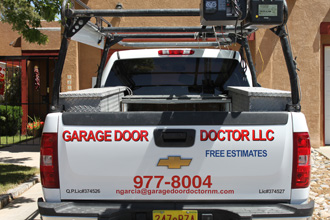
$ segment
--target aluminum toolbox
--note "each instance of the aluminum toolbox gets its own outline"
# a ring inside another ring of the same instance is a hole
[[[121,100],[124,95],[124,91],[126,90],[126,87],[108,87],[104,88],[94,88],[82,90],[66,92],[60,93],[60,104],[64,106],[64,110],[67,112],[106,112],[121,111]]]
[[[232,111],[285,111],[287,104],[291,104],[291,92],[287,91],[270,89],[261,87],[228,87],[229,95],[232,99]]]

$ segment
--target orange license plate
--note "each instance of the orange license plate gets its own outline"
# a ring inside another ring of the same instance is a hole
[[[154,210],[153,213],[153,220],[198,220],[198,214],[197,210]]]

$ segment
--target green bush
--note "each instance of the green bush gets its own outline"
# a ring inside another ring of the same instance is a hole
[[[19,68],[15,68],[14,72],[11,74],[7,71],[6,75],[7,74],[9,75],[8,79],[6,83],[5,93],[4,95],[5,99],[5,103],[9,104],[10,105],[16,105],[21,102],[21,93],[20,70]]]
[[[0,105],[0,136],[12,136],[16,134],[21,129],[22,119],[22,108],[19,106],[10,106]]]

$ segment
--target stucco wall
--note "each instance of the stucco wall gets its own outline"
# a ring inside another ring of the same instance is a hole
[[[178,8],[199,8],[200,0],[188,0],[190,1],[182,0],[151,0],[147,1],[125,0],[120,1],[110,0],[103,1],[99,0],[95,1],[88,1],[88,5],[92,8],[97,9],[115,9],[117,4],[119,2],[123,5],[123,9],[155,9]],[[160,17],[122,17],[120,18],[110,18],[109,21],[115,26],[127,27],[148,26],[200,26],[199,17],[166,17],[168,18]]]
[[[293,53],[297,58],[302,95],[301,99],[302,109],[306,116],[310,131],[312,144],[315,148],[323,144],[323,72],[322,68],[323,50],[323,44],[330,44],[330,37],[320,35],[320,22],[330,21],[330,0],[316,0],[312,1],[300,0],[287,0],[290,14],[288,24]],[[265,87],[286,90],[290,90],[290,82],[279,39],[269,30],[262,29],[257,32],[255,42],[250,42],[252,54],[255,60],[259,83]],[[172,8],[199,8],[200,0],[179,1],[167,0],[139,1],[133,0],[124,0],[120,1],[110,0],[100,1],[102,0],[89,1],[85,1],[91,8],[98,9],[114,9],[118,2],[122,3],[124,9]],[[164,18],[160,17],[152,18],[148,17],[138,18],[124,17],[120,18],[110,18],[109,21],[115,26],[129,27],[134,26],[200,26],[199,17],[180,17]],[[80,71],[80,77],[87,76],[85,79],[80,78],[79,84],[82,89],[89,84],[92,75],[93,68],[85,68],[88,64],[88,57],[93,57],[92,65],[100,58],[100,53],[96,50],[88,50],[89,53],[80,56],[80,64],[74,68]],[[83,46],[80,51],[88,51]],[[74,55],[75,50],[71,50]]]
[[[315,148],[323,144],[323,109],[322,105],[323,99],[322,93],[323,77],[323,72],[320,67],[322,52],[322,45],[320,31],[320,23],[324,21],[330,21],[329,16],[330,0],[309,1],[299,0],[287,0],[290,13],[288,24],[293,53],[297,58],[298,67],[300,70],[298,73],[300,79],[302,94],[301,100],[302,108],[302,112],[305,113],[310,131],[312,144]],[[269,30],[258,31],[256,37],[256,48],[254,52],[256,55],[256,60],[258,75],[258,80],[262,86],[278,89],[290,90],[289,78],[286,67],[279,39]]]
[[[82,89],[91,88],[92,82],[92,77],[97,77],[97,72],[101,57],[101,50],[84,44],[79,44],[79,72],[81,73],[79,77],[79,88]]]
[[[79,90],[79,62],[78,43],[74,41],[70,41],[66,57],[62,74],[61,85],[61,91],[66,91]],[[83,77],[83,70],[81,74]]]

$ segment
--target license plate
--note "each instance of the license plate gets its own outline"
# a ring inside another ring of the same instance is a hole
[[[198,220],[198,215],[197,210],[154,210],[153,213],[153,220]]]

